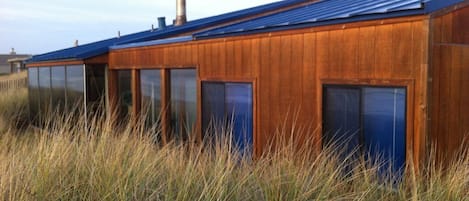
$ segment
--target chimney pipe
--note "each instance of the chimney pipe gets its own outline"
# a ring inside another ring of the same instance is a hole
[[[79,46],[79,41],[77,40],[75,40],[74,46],[77,47]]]
[[[175,25],[178,26],[185,24],[187,20],[186,13],[186,4],[185,0],[176,0],[177,2],[177,14],[175,22]]]
[[[158,17],[158,28],[161,30],[166,28],[166,21],[165,17]]]
[[[15,49],[13,48],[11,48],[11,50],[10,54],[12,55],[16,55]]]

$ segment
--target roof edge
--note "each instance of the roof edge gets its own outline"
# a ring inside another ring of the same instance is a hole
[[[245,31],[236,32],[223,34],[224,33],[213,35],[203,35],[195,34],[194,36],[195,40],[206,39],[211,39],[224,37],[231,36],[239,36],[245,34],[251,34],[264,33],[278,31],[283,31],[296,29],[309,28],[333,25],[366,21],[385,19],[402,17],[411,16],[426,15],[425,11],[422,9],[418,9],[414,10],[410,10],[398,12],[382,14],[383,13],[376,14],[364,15],[348,18],[334,19],[326,21],[319,22],[305,23],[290,25],[285,25],[273,27],[267,27],[260,29]]]
[[[150,46],[168,44],[173,44],[185,42],[193,41],[193,38],[191,34],[190,36],[186,36],[176,37],[164,39],[150,41],[137,43],[133,43],[121,45],[112,46],[111,45],[110,50],[115,50],[131,48],[143,47]]]
[[[85,63],[84,60],[78,59],[63,59],[61,60],[52,60],[48,61],[30,62],[26,62],[26,67],[41,67],[52,66],[71,65],[80,65]]]

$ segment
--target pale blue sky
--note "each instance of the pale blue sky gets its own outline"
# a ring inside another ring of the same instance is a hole
[[[0,0],[0,54],[8,53],[13,46],[18,53],[38,54],[65,48],[72,47],[76,39],[83,44],[116,36],[119,30],[122,35],[150,29],[152,24],[157,25],[157,17],[165,16],[168,25],[175,17],[175,8],[176,0]],[[188,20],[191,20],[241,9],[279,0],[186,0]]]

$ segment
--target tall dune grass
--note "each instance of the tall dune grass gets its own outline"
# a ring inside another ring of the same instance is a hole
[[[425,167],[413,172],[410,164],[402,182],[396,182],[391,178],[383,179],[377,170],[380,164],[361,160],[343,160],[332,146],[319,153],[315,153],[312,149],[300,148],[291,140],[284,140],[276,145],[280,151],[265,154],[259,158],[253,159],[236,149],[229,140],[230,132],[218,133],[219,137],[210,148],[201,143],[188,142],[184,143],[173,142],[163,146],[155,143],[158,133],[158,129],[146,133],[140,126],[130,127],[116,131],[110,126],[112,122],[105,118],[96,118],[90,123],[58,115],[51,118],[46,129],[21,131],[6,128],[0,137],[0,200],[374,200],[469,200],[469,158],[467,153],[461,153],[461,157],[446,168],[442,168],[431,160]]]

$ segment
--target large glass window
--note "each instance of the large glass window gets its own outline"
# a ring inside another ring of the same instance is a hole
[[[57,66],[55,67],[51,67],[51,84],[52,104],[54,108],[52,109],[58,109],[58,111],[63,111],[65,107],[66,101],[65,96],[66,98],[66,86],[65,71],[65,67],[63,66]]]
[[[105,105],[105,89],[106,85],[105,81],[105,75],[106,67],[103,65],[86,65],[86,87],[87,87],[86,91],[87,111],[90,117],[91,117],[98,112],[103,112],[102,109]]]
[[[161,107],[161,79],[160,70],[141,70],[140,72],[141,88],[141,92],[142,110],[146,117],[146,126],[149,127],[156,126],[160,119]]]
[[[248,83],[228,83],[204,82],[202,85],[202,107],[203,112],[202,119],[203,128],[206,133],[220,133],[219,129],[224,127],[225,125],[229,125],[235,144],[242,150],[252,150],[253,128],[253,99],[252,84]]]
[[[50,110],[51,105],[52,107],[51,100],[51,89],[50,91],[51,85],[51,76],[50,67],[40,67],[39,69],[38,67],[39,77],[39,82],[40,102],[40,108],[41,114],[46,114],[51,111]]]
[[[132,113],[132,108],[133,102],[132,104],[131,77],[131,70],[120,70],[117,72],[118,80],[118,88],[119,106],[118,110],[119,114],[119,118],[123,124],[126,124],[130,118]]]
[[[405,157],[406,119],[405,115],[406,107],[406,92],[405,88],[354,87],[326,86],[324,89],[324,143],[336,143],[344,147],[346,152],[354,149],[359,148],[365,153],[365,156],[371,156],[374,162],[377,157],[389,163],[394,171],[401,170],[405,163]]]
[[[67,106],[70,111],[78,111],[82,109],[84,104],[83,105],[84,95],[84,77],[83,66],[81,65],[77,65],[75,66],[67,66],[66,70],[66,74],[67,80],[66,79],[67,93]]]
[[[28,68],[28,77],[29,93],[28,91],[29,99],[29,105],[31,114],[31,118],[34,119],[39,113],[39,102],[40,98],[39,93],[39,89],[38,72],[38,68]]]
[[[196,69],[176,69],[174,70],[170,70],[170,93],[171,115],[171,126],[174,137],[181,139],[186,139],[193,129],[196,119],[196,102],[197,98],[196,79]]]

